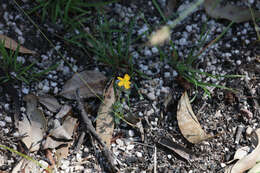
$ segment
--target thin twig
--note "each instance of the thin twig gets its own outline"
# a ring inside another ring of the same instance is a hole
[[[154,173],[157,173],[157,148],[158,147],[154,146]]]
[[[82,144],[84,140],[86,133],[84,132],[82,132],[77,142],[77,144],[74,152],[77,153],[79,151]]]
[[[87,114],[84,108],[84,105],[81,99],[80,100],[79,91],[77,88],[75,95],[76,95],[76,99],[78,103],[78,107],[81,112],[81,116],[83,120],[86,125],[86,128],[87,132],[91,132],[90,133],[97,141],[103,148],[103,150],[104,154],[107,159],[109,163],[110,168],[110,172],[116,172],[118,171],[115,165],[114,164],[114,158],[112,154],[100,137],[96,132],[94,126],[92,124],[91,120],[89,119]]]

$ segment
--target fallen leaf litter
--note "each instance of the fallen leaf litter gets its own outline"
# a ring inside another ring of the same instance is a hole
[[[209,131],[214,131],[216,124],[223,127],[225,133],[229,133],[221,137],[212,138],[208,141],[199,140],[201,144],[191,147],[181,140],[181,129],[179,132],[176,119],[174,120],[175,113],[169,110],[177,110],[176,106],[182,92],[173,80],[177,73],[172,68],[160,62],[156,59],[151,59],[152,62],[147,63],[146,58],[150,58],[151,55],[157,55],[157,50],[146,47],[140,52],[136,51],[132,53],[138,64],[138,68],[151,77],[158,76],[150,80],[144,80],[140,81],[140,85],[143,90],[143,95],[147,97],[149,104],[144,108],[139,105],[138,99],[132,101],[137,104],[136,109],[140,108],[138,116],[143,119],[144,129],[142,133],[144,137],[140,137],[139,132],[129,135],[125,123],[115,129],[115,133],[120,132],[124,134],[122,138],[111,144],[111,149],[116,156],[122,161],[124,161],[121,165],[121,171],[125,172],[130,169],[140,172],[146,170],[152,170],[154,165],[151,157],[155,152],[151,148],[136,144],[132,141],[153,145],[159,136],[171,136],[171,140],[184,147],[192,149],[195,153],[199,155],[199,159],[190,164],[182,161],[170,154],[160,148],[155,153],[157,153],[157,160],[156,164],[159,172],[168,171],[192,171],[223,172],[224,170],[221,166],[226,161],[222,158],[235,151],[237,145],[247,145],[251,147],[251,143],[242,138],[235,145],[235,135],[239,124],[231,119],[240,120],[236,115],[232,105],[227,106],[220,103],[211,103],[210,99],[196,102],[191,104],[196,110],[200,108],[200,102],[207,102],[207,106],[198,118],[201,125]],[[231,72],[235,72],[237,68],[243,68],[243,63],[254,63],[254,52],[248,53],[247,47],[235,46],[238,40],[244,40],[245,45],[250,45],[254,40],[251,34],[254,30],[250,23],[246,22],[239,27],[233,28],[232,32],[227,33],[227,37],[232,37],[228,42],[221,41],[206,52],[210,57],[202,56],[201,60],[207,67],[200,69],[208,72],[225,74]],[[79,155],[73,155],[61,161],[61,167],[62,171],[70,170],[76,172],[76,169],[84,169],[90,172],[100,172],[96,162],[90,162],[95,159],[92,149],[89,145],[87,146],[82,146],[79,151]],[[178,48],[180,56],[185,56],[187,47],[191,42],[192,35],[200,33],[198,20],[205,21],[206,18],[204,13],[198,13],[188,17],[184,24],[188,22],[195,22],[185,26],[184,30],[174,32],[174,41]],[[10,124],[13,122],[8,120],[6,112],[10,111],[11,102],[1,102],[1,107],[4,111],[0,112],[2,125],[0,129],[2,134],[7,135],[10,131]],[[172,98],[174,103],[173,108],[164,110],[168,111],[162,115],[163,119],[159,118],[160,112],[159,103],[165,96],[165,95],[173,94]],[[46,80],[38,83],[29,92],[43,93],[42,92],[53,92],[56,86]],[[128,7],[117,4],[114,8],[118,9],[116,15],[119,19],[123,16],[129,18],[137,8],[134,3],[128,6],[133,12],[129,12]],[[65,82],[70,77],[71,71],[63,64],[58,69],[63,69],[52,74],[54,80],[60,76],[67,77],[56,83]],[[222,31],[225,25],[211,18],[209,22],[213,28],[208,36],[214,39],[214,35]],[[77,163],[84,154],[90,154],[86,159],[91,161],[85,163],[86,168],[73,165]],[[247,130],[251,125],[255,130],[258,126],[259,118],[252,115],[251,120],[246,126]],[[220,106],[221,113],[217,118],[209,116],[215,114],[214,106]],[[149,12],[151,8],[151,1],[143,4],[147,9],[144,8],[144,13]],[[4,165],[10,165],[16,160],[4,157]],[[17,15],[17,12],[8,11],[7,7],[1,6],[1,10],[10,12],[4,15]],[[246,108],[251,109],[252,105],[247,100],[238,104],[243,104]],[[19,23],[13,27],[20,28],[23,32],[16,31],[21,39],[22,35],[24,31]],[[52,57],[53,50],[46,50],[46,55],[41,57]],[[22,107],[22,112],[28,114],[24,117],[24,121],[31,116],[27,108],[26,113]],[[4,17],[4,27],[13,17]],[[188,4],[183,3],[176,9],[180,11]],[[230,67],[225,67],[220,65],[226,61],[230,63]],[[236,58],[239,54],[247,54],[244,59]],[[145,26],[138,25],[139,31],[145,31]],[[61,108],[54,106],[51,112],[56,112]],[[68,98],[75,98],[74,89]],[[206,78],[207,81],[215,82],[214,79]],[[103,89],[100,89],[97,94],[102,95]],[[62,118],[64,114],[62,113],[55,118]],[[33,123],[28,120],[27,125],[31,126]],[[187,159],[192,158],[183,153],[183,155]],[[40,118],[35,117],[37,121],[43,119],[41,115]],[[9,2],[5,2],[6,6],[10,6]],[[127,146],[135,144],[133,148]],[[228,47],[232,50],[225,51]],[[93,94],[87,95],[86,97],[93,96]],[[27,144],[28,149],[32,144]],[[48,109],[49,105],[43,105]],[[163,143],[160,139],[157,143]],[[143,59],[138,56],[144,55]],[[60,87],[55,90],[61,91]],[[37,48],[32,50],[38,52]],[[27,35],[24,36],[27,42]],[[60,43],[56,43],[58,48]],[[34,109],[39,110],[34,105]],[[150,22],[154,21],[151,17]],[[213,100],[216,99],[213,94]],[[38,130],[42,128],[37,126]],[[224,44],[224,48],[220,46]],[[234,45],[234,49],[230,48]],[[10,166],[7,170],[11,170]],[[7,32],[7,29],[2,32]],[[255,87],[260,86],[256,84]]]

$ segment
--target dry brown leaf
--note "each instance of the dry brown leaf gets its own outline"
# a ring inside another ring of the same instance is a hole
[[[260,171],[260,162],[257,163],[257,164],[248,171],[248,173],[259,173]]]
[[[46,108],[52,112],[57,112],[61,107],[61,106],[55,97],[51,96],[39,96],[37,97],[39,102],[45,106]]]
[[[96,120],[96,129],[97,133],[106,144],[109,149],[110,147],[110,143],[112,136],[114,128],[114,118],[112,114],[111,115],[112,110],[112,106],[115,102],[116,100],[113,85],[114,82],[111,82],[111,83],[104,95],[104,101],[100,106],[98,113],[98,116]]]
[[[248,155],[244,157],[233,165],[229,167],[225,170],[225,173],[242,173],[247,170],[251,168],[256,165],[256,163],[260,161],[260,132],[260,128],[255,131],[255,132],[257,136],[258,142],[258,144],[254,150]]]
[[[37,100],[36,96],[29,94],[24,97],[24,99],[26,102],[26,109],[27,117],[25,116],[24,115],[23,120],[18,122],[18,131],[21,136],[26,135],[28,135],[26,137],[22,138],[23,143],[25,144],[28,149],[29,147],[31,152],[36,151],[40,148],[40,143],[39,143],[43,138],[47,125],[47,122],[41,110],[37,109]]]
[[[180,99],[178,104],[177,117],[179,127],[181,132],[186,139],[190,142],[195,144],[212,137],[211,135],[205,133],[201,127],[200,124],[192,110],[188,96],[186,91],[185,91]]]
[[[17,48],[19,44],[15,41],[7,36],[0,34],[0,41],[4,41],[4,45],[5,47],[10,49],[14,51],[16,51]],[[36,52],[28,49],[22,46],[19,47],[19,51],[20,53],[31,54],[36,54]]]
[[[236,151],[233,159],[227,162],[227,164],[229,164],[235,161],[235,160],[239,160],[246,156],[250,150],[251,149],[247,146],[243,147],[240,148]]]
[[[242,7],[234,5],[228,4],[224,6],[221,6],[218,2],[218,0],[205,0],[204,2],[204,6],[207,14],[212,17],[217,19],[219,18],[223,19],[227,19],[236,23],[239,23],[247,21],[252,20],[252,18],[251,13],[249,8]],[[260,17],[260,12],[254,10],[255,19]]]
[[[105,86],[106,77],[100,72],[98,71],[83,71],[83,72],[75,74],[72,78],[67,81],[62,90],[60,94],[66,98],[71,99],[75,99],[75,92],[78,88],[80,97],[84,98],[95,97],[97,93],[97,95],[102,95],[103,90]],[[82,78],[88,85],[85,84],[81,79]],[[80,74],[81,78],[79,76]],[[91,89],[88,88],[90,87]]]
[[[47,138],[45,143],[43,147],[45,149],[51,148],[52,149],[56,148],[63,144],[67,144],[72,140],[72,136],[74,129],[76,125],[77,119],[70,116],[67,116],[62,125],[59,122],[59,120],[54,120],[53,125],[54,123],[54,130],[53,128],[50,132],[50,134]]]
[[[69,116],[72,112],[72,107],[68,105],[63,105],[60,110],[55,116],[56,119],[61,119],[67,116],[68,114]]]
[[[180,156],[188,161],[189,161],[195,158],[191,151],[190,151],[187,149],[178,144],[167,138],[163,137],[158,141],[158,143],[171,150],[178,154]]]
[[[23,160],[20,160],[14,168],[13,167],[12,173],[22,173],[20,172],[29,173],[41,173],[40,168],[37,164],[30,160],[25,159],[21,159]]]

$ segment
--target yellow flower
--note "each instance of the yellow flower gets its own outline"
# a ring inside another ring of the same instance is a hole
[[[129,81],[130,79],[130,77],[127,73],[126,75],[125,73],[124,78],[118,77],[116,78],[121,81],[118,82],[118,86],[120,87],[123,86],[127,89],[131,88],[130,87],[131,82]]]

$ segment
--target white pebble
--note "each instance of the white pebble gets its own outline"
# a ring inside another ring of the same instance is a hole
[[[252,127],[248,127],[246,130],[246,135],[250,136],[252,133],[253,132],[253,128]]]
[[[0,127],[4,127],[6,124],[6,122],[2,121],[0,121]]]
[[[46,161],[42,160],[39,161],[39,162],[43,167],[44,168],[48,168],[48,163]]]
[[[11,123],[12,121],[11,117],[7,116],[6,115],[5,120],[7,123]]]
[[[167,155],[168,159],[171,159],[172,157],[173,156],[169,154]]]
[[[7,112],[9,109],[9,104],[8,103],[4,105],[4,108]]]
[[[236,63],[238,65],[240,65],[241,64],[241,60],[237,60]]]
[[[82,160],[82,156],[79,152],[78,154],[77,152],[76,157],[77,162],[81,162]]]
[[[50,89],[50,87],[46,85],[44,85],[42,89],[44,93],[48,93]]]
[[[120,146],[124,146],[124,142],[120,139],[116,139],[116,143]]]
[[[158,49],[155,47],[154,47],[151,49],[154,54],[158,53]]]
[[[252,4],[254,3],[254,0],[248,0],[249,3]]]
[[[3,130],[5,134],[9,133],[9,129],[3,129]]]
[[[20,29],[16,27],[15,30],[16,33],[21,36],[22,34],[21,30]]]
[[[164,75],[165,78],[169,78],[170,76],[170,72],[165,72]]]
[[[66,170],[69,166],[70,165],[70,161],[66,160],[62,160],[61,163],[62,164],[61,167],[62,170]]]
[[[179,45],[183,45],[181,46],[187,45],[187,40],[185,38],[181,38],[179,41]]]
[[[27,88],[22,88],[23,95],[24,94],[28,94],[29,93],[29,89]]]
[[[139,30],[138,31],[138,35],[140,35],[147,31],[148,31],[149,28],[145,25]]]
[[[55,87],[53,93],[56,94],[58,93],[58,87]]]
[[[148,49],[147,48],[144,52],[144,55],[147,56],[151,56],[152,54],[150,50]]]
[[[147,113],[147,117],[148,116],[152,115],[154,112],[154,110],[153,109],[149,109],[151,110],[147,111],[146,115]]]
[[[134,149],[135,146],[133,145],[128,145],[127,148],[127,150],[131,150]]]
[[[174,77],[178,76],[178,72],[174,70],[173,71],[173,77]]]
[[[151,100],[155,100],[156,98],[156,97],[154,92],[151,92],[147,94],[147,97]]]
[[[15,137],[19,137],[20,136],[18,132],[14,132],[16,133],[13,133],[14,138]]]
[[[42,61],[44,61],[48,60],[48,56],[46,55],[41,55]]]
[[[191,25],[187,25],[185,29],[189,32],[193,31],[192,30],[192,26]]]
[[[133,130],[129,130],[128,133],[130,137],[133,137],[134,135],[134,131]]]
[[[136,152],[137,157],[140,157],[138,158],[142,157],[142,153],[140,152]]]
[[[20,44],[24,44],[25,42],[25,38],[21,36],[18,36],[18,40]]]
[[[58,86],[57,85],[57,83],[55,82],[51,82],[51,86],[54,87]]]

